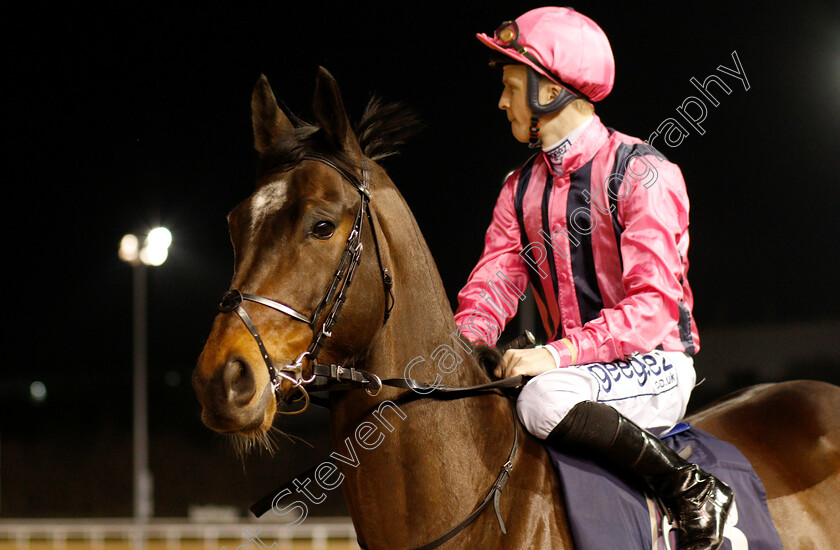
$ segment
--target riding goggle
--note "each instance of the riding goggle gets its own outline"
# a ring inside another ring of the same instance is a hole
[[[505,21],[498,27],[494,33],[494,39],[501,43],[500,46],[506,48],[511,48],[534,64],[538,68],[551,78],[564,87],[576,96],[589,100],[588,96],[566,82],[546,67],[530,52],[525,47],[519,43],[520,32],[516,21]]]

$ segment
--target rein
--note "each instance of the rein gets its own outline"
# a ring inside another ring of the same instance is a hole
[[[302,408],[293,412],[277,411],[286,414],[298,414],[306,410],[310,402],[315,402],[317,398],[311,398],[308,392],[363,389],[371,396],[378,395],[383,386],[412,390],[418,398],[460,398],[474,396],[484,391],[520,387],[524,382],[524,375],[467,387],[419,383],[411,379],[403,378],[380,379],[377,375],[364,370],[333,364],[318,364],[316,359],[333,330],[360,262],[363,248],[361,237],[364,218],[369,220],[386,297],[386,307],[383,320],[385,325],[394,306],[393,279],[388,269],[383,266],[378,240],[369,205],[371,198],[367,168],[363,166],[361,179],[324,156],[308,153],[303,159],[320,162],[334,169],[360,192],[361,203],[333,279],[314,311],[308,316],[282,303],[268,298],[231,289],[224,294],[218,307],[221,313],[236,312],[257,344],[269,374],[272,391],[278,404],[287,402],[280,390],[282,379],[288,380],[301,394],[305,402]],[[250,301],[276,310],[298,321],[306,323],[313,329],[313,337],[307,349],[292,362],[277,369],[254,323],[242,305],[243,301]],[[447,533],[413,550],[431,550],[446,542],[475,521],[492,502],[501,531],[507,534],[499,507],[501,493],[509,478],[518,446],[518,430],[515,410],[513,410],[513,441],[507,460],[502,466],[494,483],[479,506],[461,522]],[[258,518],[273,507],[274,491],[253,505],[251,510]],[[310,362],[311,376],[303,378],[303,362],[307,357]],[[325,310],[329,306],[326,317],[320,327],[316,328]],[[361,548],[367,547],[359,540]]]

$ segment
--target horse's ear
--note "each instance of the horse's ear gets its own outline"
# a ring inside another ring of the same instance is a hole
[[[339,150],[360,156],[362,152],[345,111],[338,85],[332,75],[323,67],[319,67],[316,83],[313,108],[317,122],[326,135],[330,144]]]
[[[256,84],[252,95],[251,106],[255,148],[258,152],[262,153],[278,140],[282,134],[293,130],[293,125],[289,119],[278,106],[274,93],[265,75],[261,74]]]

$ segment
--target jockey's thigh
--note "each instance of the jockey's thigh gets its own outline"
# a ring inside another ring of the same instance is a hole
[[[546,438],[576,404],[585,401],[606,403],[637,424],[645,429],[672,427],[683,418],[696,378],[692,357],[681,352],[655,350],[647,353],[638,353],[625,360],[608,363],[595,363],[552,369],[533,378],[524,386],[517,400],[517,410],[522,423],[530,433],[542,439]]]

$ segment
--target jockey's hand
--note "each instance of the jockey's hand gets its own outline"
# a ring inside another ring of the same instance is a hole
[[[538,348],[520,349],[512,349],[508,350],[504,353],[502,363],[495,368],[494,375],[498,378],[507,378],[519,375],[535,376],[544,372],[556,368],[555,360],[551,353],[543,347]]]

